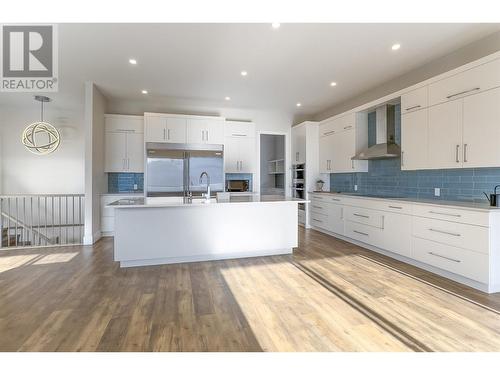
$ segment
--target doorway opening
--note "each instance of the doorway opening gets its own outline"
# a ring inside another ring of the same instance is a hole
[[[261,195],[285,195],[285,135],[267,134],[260,134],[260,189]]]

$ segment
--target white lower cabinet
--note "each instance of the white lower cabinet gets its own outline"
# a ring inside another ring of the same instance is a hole
[[[468,278],[483,283],[488,283],[489,279],[489,262],[488,255],[482,254],[452,246],[420,238],[413,237],[413,258],[419,261],[430,265]]]
[[[500,271],[497,266],[500,262],[500,211],[472,209],[442,205],[403,202],[383,199],[369,199],[337,194],[312,194],[310,206],[312,226],[332,234],[338,234],[345,238],[368,245],[373,250],[379,249],[405,257],[405,261],[424,268],[426,264],[442,271],[441,275],[490,293],[500,292]]]
[[[111,203],[121,199],[134,198],[140,197],[140,194],[131,195],[121,194],[115,195],[101,195],[100,209],[101,229],[101,236],[114,236],[114,218],[115,214],[114,212],[114,208],[107,206]]]

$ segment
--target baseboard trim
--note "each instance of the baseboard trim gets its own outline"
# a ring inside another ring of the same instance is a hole
[[[173,257],[150,259],[120,261],[120,267],[125,268],[129,267],[146,266],[168,264],[185,263],[220,260],[231,259],[238,259],[264,256],[285,255],[289,255],[293,253],[293,248],[287,249],[267,250],[252,252],[242,252],[223,254],[208,254],[191,256],[181,257]]]

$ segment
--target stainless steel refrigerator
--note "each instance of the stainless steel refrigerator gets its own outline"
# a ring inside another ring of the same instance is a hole
[[[146,148],[147,158],[145,180],[146,195],[150,197],[167,196],[199,196],[206,191],[206,177],[200,184],[200,176],[202,172],[207,172],[210,177],[210,187],[213,195],[224,190],[223,149],[223,145],[201,145],[179,144],[147,143]]]

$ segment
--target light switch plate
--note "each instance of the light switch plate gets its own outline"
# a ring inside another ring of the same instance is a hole
[[[440,188],[435,188],[434,191],[434,195],[439,197],[440,195]]]
[[[356,183],[354,186],[354,191],[357,191],[358,190],[358,186]]]

